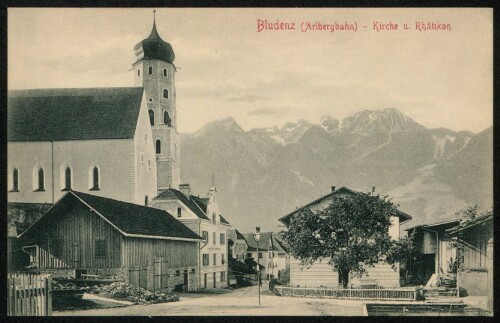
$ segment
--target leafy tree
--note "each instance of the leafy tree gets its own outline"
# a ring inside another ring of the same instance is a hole
[[[289,245],[292,256],[299,259],[303,265],[312,265],[315,261],[320,261],[325,257],[329,257],[332,269],[337,270],[343,286],[347,287],[349,274],[360,278],[366,271],[366,266],[372,266],[380,260],[384,260],[393,265],[406,256],[406,252],[410,249],[406,242],[396,242],[389,237],[388,230],[391,225],[390,217],[398,212],[388,196],[373,196],[361,193],[346,197],[333,196],[331,203],[325,208],[315,211],[305,208],[292,217],[285,238]]]

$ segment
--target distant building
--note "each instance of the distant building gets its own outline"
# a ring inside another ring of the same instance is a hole
[[[228,284],[228,254],[227,231],[231,226],[220,214],[216,198],[216,191],[214,187],[210,189],[207,197],[203,198],[191,195],[189,184],[180,184],[180,190],[170,188],[164,191],[151,201],[151,207],[165,210],[175,215],[177,219],[188,227],[197,234],[203,237],[204,241],[200,246],[200,250],[198,250],[200,278],[200,287],[204,289],[226,287]]]
[[[467,290],[467,295],[474,296],[486,296],[489,288],[492,288],[493,284],[488,284],[488,262],[493,260],[488,258],[487,251],[488,242],[493,238],[493,210],[473,219],[463,221],[458,225],[446,231],[447,235],[457,243],[457,260],[458,264],[457,281],[458,286]]]
[[[183,285],[189,290],[198,290],[198,277],[199,273],[197,251],[202,238],[165,211],[74,191],[69,191],[36,222],[20,235],[19,242],[24,252],[28,254],[30,266],[42,272],[51,273],[54,277],[71,278],[79,278],[83,275],[91,275],[100,278],[110,278],[130,282],[134,280],[135,270],[138,278],[135,283],[142,287],[157,290],[173,290]]]
[[[229,256],[239,261],[244,261],[246,253],[248,246],[246,242],[245,238],[238,230],[232,227],[228,231],[228,242]]]
[[[329,262],[329,258],[324,258],[321,262],[317,262],[307,268],[302,268],[299,260],[291,256],[290,263],[290,285],[293,286],[321,287],[319,286],[334,287],[338,287],[341,282],[340,278],[337,272],[333,270]],[[367,274],[361,278],[349,277],[349,284],[356,286],[367,284],[375,284],[384,287],[400,287],[400,277],[399,266],[394,270],[388,263],[380,262],[371,267],[366,268]],[[345,187],[338,189],[332,188],[332,192],[315,200],[279,219],[284,225],[289,226],[291,217],[308,207],[312,212],[326,208],[331,202],[332,196],[347,197],[362,193],[357,192]],[[400,234],[400,224],[411,220],[411,216],[399,211],[391,217],[391,225],[388,230],[390,237],[398,241]]]
[[[258,243],[255,240],[254,233],[245,233],[244,236],[248,246],[246,252],[246,258],[252,258],[261,266],[261,274],[263,278],[270,279],[278,276],[279,271],[289,267],[289,255],[282,242],[281,242],[276,238],[276,234],[271,232],[260,232],[260,239]]]

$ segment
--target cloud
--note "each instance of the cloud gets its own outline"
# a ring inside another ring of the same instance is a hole
[[[283,111],[282,109],[274,108],[260,108],[248,112],[247,115],[252,116],[273,116],[281,114]]]

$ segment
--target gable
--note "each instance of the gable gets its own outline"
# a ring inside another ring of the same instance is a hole
[[[134,138],[143,95],[143,88],[100,88],[78,89],[45,89],[9,91],[8,96],[7,137],[9,141],[47,141],[70,140],[115,139],[123,139]]]

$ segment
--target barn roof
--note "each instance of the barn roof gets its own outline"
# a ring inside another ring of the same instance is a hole
[[[69,89],[48,89],[14,90],[8,92],[7,141],[49,141],[72,140],[111,139],[126,139],[134,137],[143,95],[143,87],[128,87],[126,88],[91,88]]]
[[[125,236],[131,237],[164,239],[179,240],[190,240],[194,241],[203,239],[167,212],[166,211],[112,199],[74,191],[69,191],[50,209],[36,222],[27,230],[23,234],[30,231],[40,221],[44,218],[57,211],[66,211],[69,201],[75,201],[84,205],[89,208],[101,217]]]
[[[350,189],[346,187],[342,187],[309,203],[280,218],[279,221],[285,224],[285,225],[289,225],[291,216],[304,209],[319,203],[336,195],[345,194],[349,195],[362,194],[366,194],[364,193],[355,191]],[[401,223],[411,220],[412,218],[411,216],[403,212],[396,209],[396,214],[399,218]]]

